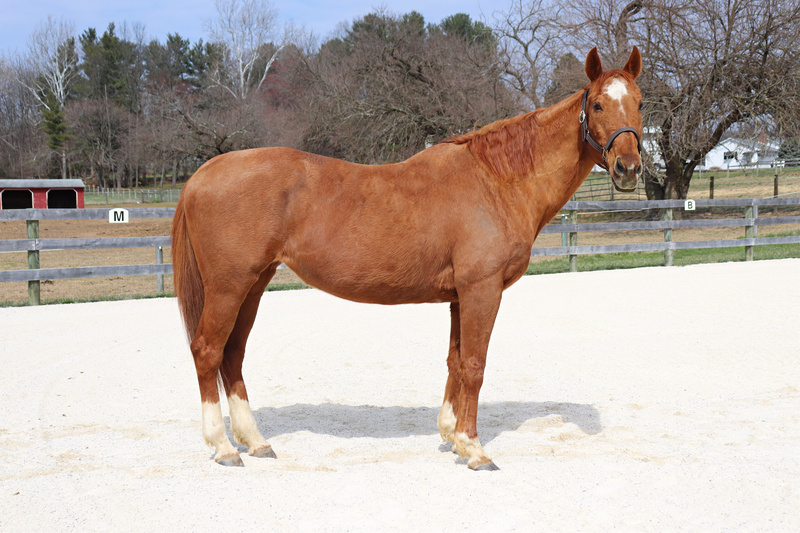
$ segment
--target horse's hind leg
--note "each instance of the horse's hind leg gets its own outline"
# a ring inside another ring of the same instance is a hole
[[[199,384],[202,408],[202,429],[205,442],[216,449],[215,461],[226,466],[243,466],[241,458],[228,439],[221,412],[218,383],[223,357],[224,349],[235,323],[245,295],[241,294],[227,286],[224,290],[216,290],[208,284],[205,293],[205,305],[196,331],[191,343],[191,349],[194,359]]]
[[[454,435],[456,426],[456,413],[458,409],[458,399],[461,388],[461,377],[460,340],[461,332],[459,302],[455,302],[450,305],[451,315],[451,325],[448,358],[447,357],[448,374],[443,403],[437,419],[437,424],[443,441],[455,443]],[[454,444],[453,451],[457,449]]]
[[[242,374],[242,365],[244,357],[246,342],[253,325],[261,298],[266,287],[275,272],[277,264],[274,264],[264,271],[251,289],[241,307],[233,330],[226,344],[220,373],[227,396],[230,412],[231,432],[236,442],[247,445],[249,456],[275,458],[276,456],[271,447],[259,431],[251,410],[245,385]]]

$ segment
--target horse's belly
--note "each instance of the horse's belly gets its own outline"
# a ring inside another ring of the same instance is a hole
[[[450,265],[440,268],[434,268],[418,265],[372,265],[354,262],[340,261],[299,261],[284,257],[284,263],[298,275],[307,284],[339,297],[357,302],[387,304],[417,303],[454,301],[456,297],[453,278],[453,269]]]

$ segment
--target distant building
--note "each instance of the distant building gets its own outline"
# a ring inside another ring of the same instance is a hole
[[[0,209],[59,208],[84,208],[84,183],[79,179],[47,179],[43,180],[33,179],[0,179]]]
[[[696,170],[723,169],[761,168],[768,168],[773,166],[778,154],[779,142],[763,138],[759,139],[743,139],[731,137],[723,140],[713,148],[699,164]],[[656,128],[649,128],[645,127],[642,141],[643,149],[653,157],[654,162],[659,169],[664,169],[665,167],[656,138],[660,130]]]
[[[770,168],[776,160],[779,148],[779,143],[767,140],[727,138],[723,140],[708,153],[702,166],[703,170],[712,168],[727,169],[755,168],[757,166],[761,168]]]

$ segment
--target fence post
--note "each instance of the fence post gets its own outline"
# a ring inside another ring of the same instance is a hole
[[[40,280],[28,280],[28,301],[29,305],[40,305]],[[39,239],[39,220],[27,220],[26,222],[28,239]],[[40,269],[39,254],[39,250],[28,250],[27,255],[27,261],[28,269]]]
[[[775,171],[773,189],[773,197],[776,198],[779,196],[779,178],[778,165],[776,161],[774,165]],[[778,207],[777,205],[773,207],[773,215],[777,215],[778,211]]]
[[[745,225],[745,239],[751,239],[757,237],[757,229],[758,205],[752,205],[745,208],[745,218],[752,219],[752,225]],[[745,261],[753,261],[753,246],[751,245],[745,247]]]
[[[157,274],[157,293],[164,293],[164,274]],[[157,245],[156,250],[156,263],[160,265],[163,264],[163,247]]]
[[[665,251],[665,266],[673,266],[674,258],[674,250],[668,247]],[[673,221],[673,208],[670,207],[665,209],[663,213],[662,220],[667,221]],[[670,243],[673,241],[672,228],[664,228],[664,239],[665,243]]]
[[[561,246],[565,248],[568,246],[568,236],[566,231],[561,231]],[[561,224],[565,226],[568,222],[567,218],[569,217],[565,214],[560,215]],[[567,257],[567,254],[565,252],[564,257]]]
[[[577,272],[577,254],[569,254],[569,262],[570,272]],[[569,232],[569,247],[577,247],[577,232]],[[577,224],[577,217],[578,215],[576,210],[569,210],[569,220],[570,224]]]

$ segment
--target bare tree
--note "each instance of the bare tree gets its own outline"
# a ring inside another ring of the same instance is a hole
[[[36,99],[30,91],[18,83],[18,69],[0,57],[0,177],[24,177],[37,170],[35,166],[38,150],[45,145],[42,138],[44,135],[37,126],[41,119],[40,111]]]
[[[20,77],[19,81],[30,90],[43,106],[47,106],[44,97],[47,92],[51,92],[60,106],[64,106],[73,83],[78,75],[77,63],[78,59],[75,49],[75,32],[73,23],[62,18],[57,20],[50,15],[30,36],[28,54],[23,60],[27,64],[34,75],[33,79]]]
[[[210,74],[214,84],[229,92],[234,98],[245,99],[251,90],[258,90],[264,82],[271,66],[286,43],[286,33],[280,30],[277,20],[278,11],[269,0],[214,0],[218,18],[207,22],[207,30],[212,41],[224,44],[224,55],[222,60]]]
[[[117,183],[111,185],[121,186],[122,166],[124,162],[124,144],[128,135],[130,124],[129,113],[118,104],[107,98],[102,100],[91,100],[75,102],[68,106],[66,112],[76,134],[75,150],[82,159],[89,162],[92,175],[96,172],[101,186],[110,186],[105,179],[113,172]]]
[[[62,18],[58,20],[50,15],[30,36],[27,56],[17,58],[17,81],[31,93],[43,109],[45,128],[51,127],[49,147],[59,153],[61,158],[61,174],[63,179],[67,174],[64,126],[61,122],[63,118],[63,110],[73,84],[78,75],[78,57],[75,49],[74,24]],[[53,121],[59,124],[53,126]]]
[[[309,58],[308,67],[313,76],[313,90],[308,108],[317,110],[303,146],[309,150],[358,162],[371,163],[402,160],[424,148],[426,144],[438,142],[454,134],[471,130],[477,122],[481,125],[516,112],[517,108],[507,89],[502,83],[493,39],[489,33],[484,40],[469,39],[466,25],[460,25],[461,31],[447,31],[441,26],[426,25],[421,15],[414,12],[399,16],[381,10],[358,20],[339,38],[326,42],[317,54]]]
[[[602,0],[591,10],[579,1],[570,7],[572,29],[583,29],[572,34],[574,46],[588,46],[589,41],[607,46],[607,57],[612,60],[625,55],[634,43],[641,47],[644,63],[642,77],[638,78],[646,101],[645,124],[653,135],[666,169],[663,181],[650,174],[646,187],[650,198],[685,198],[695,169],[726,134],[738,125],[756,120],[771,128],[791,127],[798,122],[800,71],[797,67],[800,57],[800,0],[663,0],[639,1]]]
[[[508,9],[494,13],[493,28],[499,40],[505,78],[508,84],[528,101],[533,108],[540,108],[543,103],[543,93],[547,88],[549,77],[559,56],[562,28],[559,23],[561,12],[560,3],[549,0],[513,0]]]

